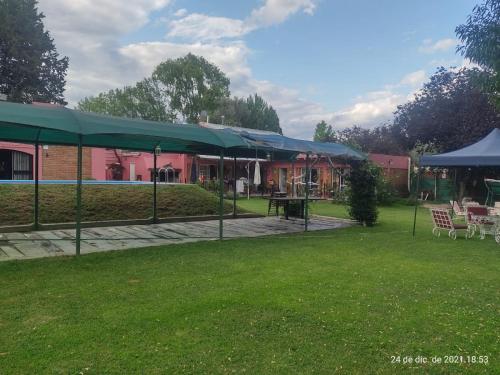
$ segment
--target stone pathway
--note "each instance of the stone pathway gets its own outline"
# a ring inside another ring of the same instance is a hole
[[[218,220],[205,221],[122,226],[90,228],[82,229],[81,254],[97,252],[164,245],[217,239],[219,232],[219,224]],[[0,234],[0,261],[19,259],[26,259],[75,254],[75,230],[52,230],[20,233],[6,233]],[[229,219],[224,220],[224,238],[255,237],[269,235],[302,232],[304,228],[304,220],[286,220],[276,217]],[[327,217],[314,216],[310,219],[309,230],[314,231],[340,228],[352,225],[351,221]]]

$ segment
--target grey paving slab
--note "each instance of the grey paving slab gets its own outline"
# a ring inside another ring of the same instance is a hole
[[[82,230],[81,254],[135,248],[219,239],[219,221],[215,220],[205,221],[143,225],[87,228]],[[75,254],[75,230],[53,230],[22,233],[8,233],[0,234],[0,261],[20,259],[26,259]],[[304,220],[297,219],[287,220],[277,217],[264,217],[260,218],[232,219],[224,219],[224,238],[254,237],[277,234],[295,233],[304,231]],[[308,230],[314,231],[340,228],[353,225],[351,221],[320,216],[311,218]]]

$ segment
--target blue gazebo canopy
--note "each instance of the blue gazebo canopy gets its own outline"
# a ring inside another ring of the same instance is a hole
[[[458,150],[446,153],[434,155],[426,155],[421,157],[420,162],[420,166],[451,167],[468,167],[472,166],[476,167],[483,166],[500,166],[500,129],[496,128],[489,135],[477,142],[471,145]]]

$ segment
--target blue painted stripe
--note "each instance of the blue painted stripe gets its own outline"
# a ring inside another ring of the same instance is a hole
[[[154,182],[146,181],[118,181],[96,180],[84,180],[81,182],[85,185],[150,185]],[[67,185],[76,184],[77,180],[41,180],[38,182],[42,185]],[[14,184],[29,185],[34,184],[34,180],[0,180],[0,184],[5,184],[10,185]],[[169,185],[176,185],[180,183],[169,183]],[[161,184],[165,184],[163,181]]]

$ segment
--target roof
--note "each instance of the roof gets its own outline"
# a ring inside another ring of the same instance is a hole
[[[379,166],[384,168],[399,169],[408,170],[409,166],[409,162],[410,158],[407,156],[393,155],[370,153],[368,156],[369,159]]]
[[[190,124],[175,124],[109,116],[74,110],[60,106],[17,104],[19,103],[0,102],[0,139],[17,142],[52,144],[77,145],[81,139],[84,146],[104,147],[146,151],[152,152],[158,145],[163,151],[191,153],[203,152],[210,153],[219,153],[221,149],[240,148],[250,148],[248,142],[233,133],[215,131]]]
[[[242,136],[254,142],[255,144],[272,149],[295,151],[296,153],[295,158],[299,153],[314,154],[339,158],[361,160],[367,158],[364,154],[342,144],[317,142],[310,141],[291,138],[277,134],[258,134],[249,129],[247,131],[241,133]]]
[[[181,124],[165,123],[136,119],[109,116],[69,109],[61,106],[47,105],[34,105],[5,102],[0,102],[0,140],[27,143],[34,143],[66,145],[76,145],[80,144],[84,146],[114,148],[153,152],[157,146],[164,152],[196,154],[219,155],[223,152],[225,156],[258,158],[267,159],[269,155],[274,160],[291,160],[301,153],[310,153],[354,159],[363,159],[364,155],[341,144],[312,142],[285,137],[276,133],[229,127],[216,128],[191,124]]]
[[[219,130],[223,130],[228,129],[235,132],[240,133],[246,133],[250,132],[254,134],[269,134],[280,135],[279,133],[268,131],[257,129],[252,129],[226,125],[210,123],[206,122],[200,122],[199,125],[203,127]]]
[[[439,166],[443,167],[450,166],[500,166],[500,129],[493,129],[486,137],[471,145],[458,150],[446,153],[434,155],[426,155],[421,157],[420,162],[420,166]]]

